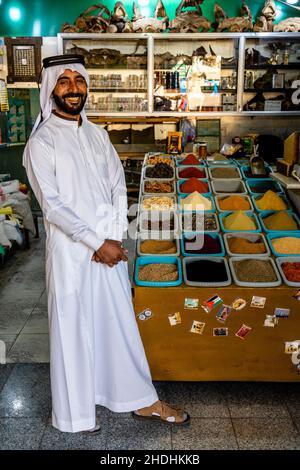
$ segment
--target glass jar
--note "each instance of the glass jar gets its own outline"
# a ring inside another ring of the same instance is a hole
[[[207,158],[207,143],[205,142],[199,142],[198,149],[199,158],[203,159]]]

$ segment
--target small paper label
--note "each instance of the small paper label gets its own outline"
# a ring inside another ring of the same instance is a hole
[[[184,307],[185,309],[189,309],[194,310],[198,309],[199,303],[199,299],[187,298],[185,298]]]
[[[193,333],[200,334],[202,335],[205,325],[205,323],[197,321],[193,321],[193,323],[190,331]]]
[[[224,328],[226,327],[222,328],[213,328],[213,336],[228,336],[228,328]]]
[[[181,317],[180,312],[176,312],[176,313],[168,315],[169,322],[171,326],[177,326],[175,325],[181,324]]]
[[[239,337],[239,338],[244,340],[247,335],[251,330],[252,328],[244,324],[240,327],[240,328],[235,334],[235,336]]]
[[[253,296],[252,299],[251,303],[251,307],[264,308],[266,302],[266,298],[265,297]]]
[[[211,310],[223,302],[221,298],[216,294],[217,295],[215,295],[203,302],[202,301],[201,307],[208,313],[210,313]]]

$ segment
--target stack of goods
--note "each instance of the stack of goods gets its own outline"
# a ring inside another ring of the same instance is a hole
[[[194,154],[190,154],[180,162],[180,165],[199,165],[200,162],[199,161]]]
[[[20,184],[18,180],[14,180],[10,181],[0,181],[0,245],[2,254],[8,252],[14,243],[20,246],[22,246],[24,242],[24,231],[28,230],[33,234],[35,234],[35,230],[34,223],[29,203],[29,199],[27,193],[27,188],[25,184]]]
[[[207,259],[201,259],[199,260],[192,261],[186,264],[186,271],[187,279],[192,282],[207,283],[214,283],[225,282],[228,280],[228,276],[224,262],[218,262],[211,260]]]
[[[239,255],[246,254],[261,254],[266,252],[265,246],[261,238],[260,237],[254,242],[246,238],[237,236],[233,236],[227,239],[227,240],[229,248],[231,252]]]
[[[164,196],[158,197],[160,196],[154,196],[152,197],[146,198],[143,200],[142,207],[143,210],[151,210],[155,211],[170,210],[174,209],[175,205],[174,200],[170,197]]]
[[[189,178],[196,177],[194,178],[202,179],[206,177],[205,171],[202,170],[198,167],[191,167],[193,166],[179,170],[179,177],[184,179]]]
[[[177,265],[173,264],[162,264],[148,264],[141,266],[139,270],[138,279],[141,281],[153,282],[157,282],[176,281],[178,278],[178,270]]]
[[[263,218],[263,222],[265,226],[268,230],[275,231],[279,230],[280,231],[291,231],[298,230],[299,228],[295,219],[287,212],[282,211],[278,211],[271,215]]]
[[[261,259],[244,259],[246,260],[235,261],[234,264],[236,275],[239,281],[243,282],[258,283],[268,283],[277,281],[277,276],[270,261]]]
[[[225,167],[219,167],[211,169],[211,174],[213,178],[222,179],[230,179],[234,178],[235,179],[239,179],[240,177],[238,170],[235,168],[228,167],[224,166]]]
[[[205,233],[203,234],[196,234],[194,237],[190,237],[184,240],[184,247],[186,253],[196,254],[219,254],[222,250],[219,239],[218,237],[214,237]]]
[[[265,210],[284,211],[287,209],[287,206],[283,199],[282,199],[280,195],[271,190],[269,190],[260,198],[255,200],[256,205],[261,211]]]
[[[282,263],[281,267],[287,280],[291,282],[295,282],[300,283],[300,262],[284,262],[286,263]]]
[[[225,229],[230,231],[235,230],[249,231],[256,230],[257,228],[255,221],[250,215],[248,215],[242,211],[236,211],[229,215],[224,218],[224,225]]]
[[[190,211],[194,210],[195,211],[207,211],[212,209],[212,204],[211,200],[203,196],[196,191],[193,192],[193,193],[186,197],[181,199],[180,202],[180,206],[183,210]]]
[[[271,240],[274,250],[279,254],[287,254],[285,255],[291,254],[300,255],[300,238],[294,237],[281,237]]]
[[[165,178],[169,179],[174,177],[174,170],[169,164],[165,163],[158,163],[152,167],[147,167],[146,170],[146,178],[156,179]]]
[[[171,182],[161,182],[155,181],[151,182],[145,181],[144,188],[144,192],[147,193],[172,193],[174,190],[173,183]]]
[[[208,193],[209,191],[209,187],[207,183],[200,180],[196,178],[192,177],[184,182],[185,183],[180,184],[180,192],[185,193],[191,193],[195,192],[202,193]]]
[[[146,240],[140,243],[140,252],[146,254],[172,254],[176,253],[177,250],[175,241],[155,240]]]
[[[219,199],[218,201],[219,207],[221,210],[231,211],[235,211],[239,210],[246,211],[251,209],[251,206],[249,202],[245,197],[238,195],[233,195],[223,199]]]

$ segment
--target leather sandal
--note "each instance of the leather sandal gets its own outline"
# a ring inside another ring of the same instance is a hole
[[[133,418],[137,420],[142,420],[159,422],[165,424],[175,426],[182,426],[187,425],[190,421],[190,417],[188,413],[179,408],[174,407],[163,401],[160,400],[148,407],[137,410],[132,413]]]

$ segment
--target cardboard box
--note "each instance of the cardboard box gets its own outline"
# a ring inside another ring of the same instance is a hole
[[[298,162],[299,154],[300,133],[299,131],[293,133],[286,138],[284,142],[284,160],[290,163],[294,163]]]

